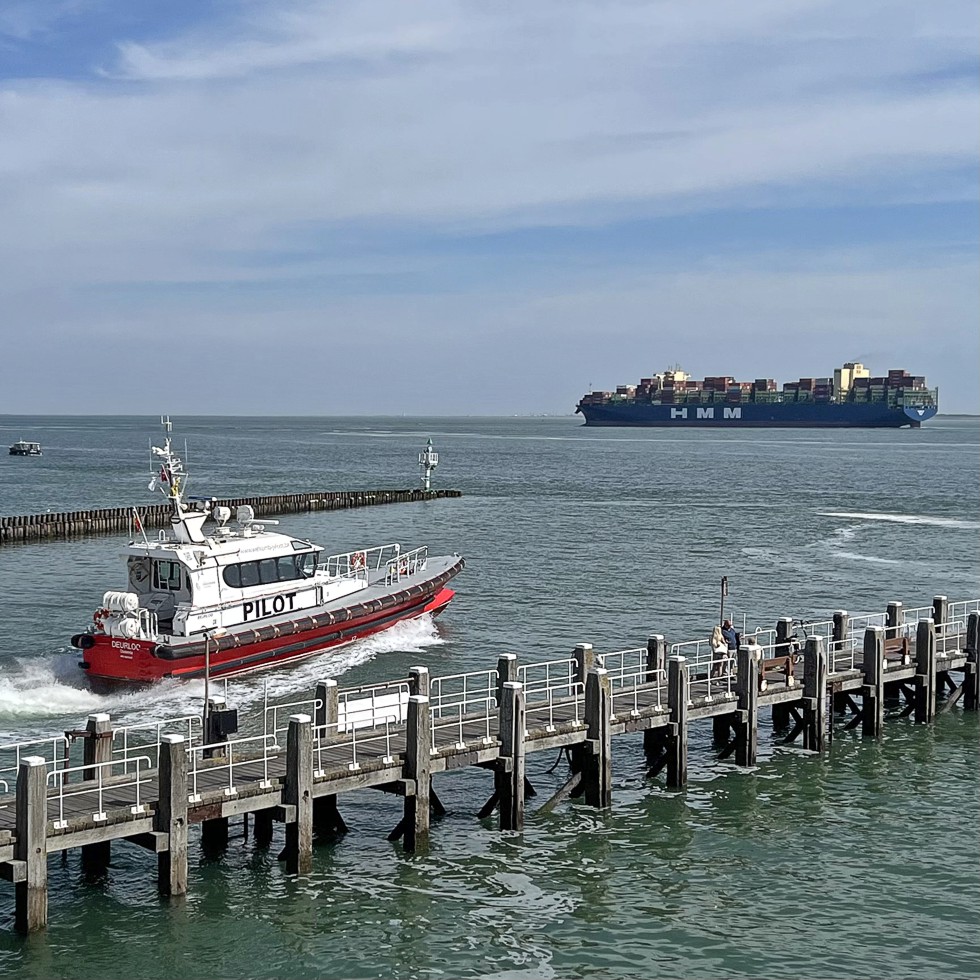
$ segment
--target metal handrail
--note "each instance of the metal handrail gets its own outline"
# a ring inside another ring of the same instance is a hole
[[[65,735],[61,735],[40,739],[35,739],[0,745],[0,753],[15,752],[15,765],[11,767],[0,768],[0,773],[15,773],[19,770],[22,753],[21,749],[30,748],[35,750],[25,754],[35,755],[46,747],[50,745],[52,752],[52,759],[49,764],[45,759],[45,765],[57,770],[61,762],[61,768],[67,768],[67,761],[65,755],[71,744],[69,737]],[[60,747],[61,755],[57,755]]]
[[[441,676],[430,679],[430,708],[433,718],[441,717],[447,710],[456,713],[461,708],[465,711],[471,706],[477,707],[484,704],[489,697],[496,701],[497,679],[498,675],[495,669]]]
[[[98,808],[92,815],[93,821],[100,822],[107,820],[103,796],[106,786],[110,784],[114,791],[131,786],[135,786],[135,803],[129,809],[133,816],[147,811],[140,799],[140,784],[150,781],[140,776],[141,766],[146,770],[152,769],[152,760],[147,756],[136,756],[123,761],[111,760],[54,770],[46,775],[46,784],[57,784],[58,818],[54,823],[55,829],[63,829],[68,826],[64,816],[64,799],[95,793],[98,801]],[[72,784],[72,789],[66,793],[65,786],[69,776],[74,773],[81,774],[82,780]],[[125,766],[123,776],[112,777],[112,768],[121,764]],[[126,781],[131,763],[136,765],[135,778],[132,782]]]
[[[190,791],[187,802],[196,803],[201,800],[197,779],[201,773],[213,773],[228,769],[228,785],[223,791],[226,796],[238,795],[234,780],[235,767],[258,762],[263,763],[263,779],[258,782],[260,787],[267,788],[271,786],[269,775],[269,762],[283,752],[275,737],[275,733],[258,735],[190,747],[187,753],[189,767],[188,778]],[[247,745],[252,745],[261,742],[261,756],[240,754],[236,760],[236,751]],[[206,759],[210,762],[207,766],[198,764]]]
[[[194,744],[194,727],[197,726],[203,739],[203,721],[199,715],[188,715],[156,722],[149,722],[118,728],[112,730],[112,741],[114,745],[121,736],[123,744],[121,748],[113,748],[111,754],[115,757],[121,755],[120,761],[125,762],[129,757],[129,749],[156,749],[156,756],[155,764],[159,765],[159,750],[161,734],[177,734],[173,732],[165,732],[164,729],[177,725],[186,725],[186,742],[189,748]],[[138,743],[130,747],[130,736],[135,732],[152,729],[155,733],[155,741]]]

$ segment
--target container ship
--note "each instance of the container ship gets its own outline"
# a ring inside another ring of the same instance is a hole
[[[938,412],[938,389],[929,389],[923,376],[912,376],[903,370],[890,370],[886,376],[874,376],[859,362],[848,362],[834,372],[833,378],[802,378],[779,386],[774,380],[762,378],[746,383],[725,375],[694,380],[677,368],[640,380],[638,384],[619,386],[615,392],[594,391],[582,397],[575,410],[584,416],[586,425],[601,426],[692,427],[709,426],[726,427],[918,427]]]

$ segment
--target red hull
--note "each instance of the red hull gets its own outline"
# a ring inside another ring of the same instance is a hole
[[[434,594],[356,619],[299,632],[290,632],[267,639],[249,642],[212,652],[207,667],[204,655],[195,653],[180,657],[178,646],[170,658],[157,655],[158,644],[149,641],[131,640],[96,634],[92,645],[83,650],[82,666],[93,681],[143,683],[174,677],[189,679],[205,676],[206,668],[211,677],[231,676],[259,670],[283,663],[291,663],[381,631],[401,621],[417,617],[427,613],[438,614],[455,595],[453,590],[443,587]]]

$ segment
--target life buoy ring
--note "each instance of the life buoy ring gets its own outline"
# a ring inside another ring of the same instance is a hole
[[[106,633],[104,620],[110,616],[110,610],[107,608],[99,608],[93,614],[93,620],[95,628],[97,632]]]
[[[365,566],[366,562],[366,554],[362,552],[351,553],[350,562],[350,566],[352,570],[356,570]]]

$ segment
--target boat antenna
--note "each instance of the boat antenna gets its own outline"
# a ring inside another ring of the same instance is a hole
[[[437,465],[439,460],[438,453],[433,450],[431,436],[427,442],[425,449],[419,454],[418,459],[419,465],[423,470],[423,474],[421,480],[424,491],[428,493],[431,489],[431,474]]]

